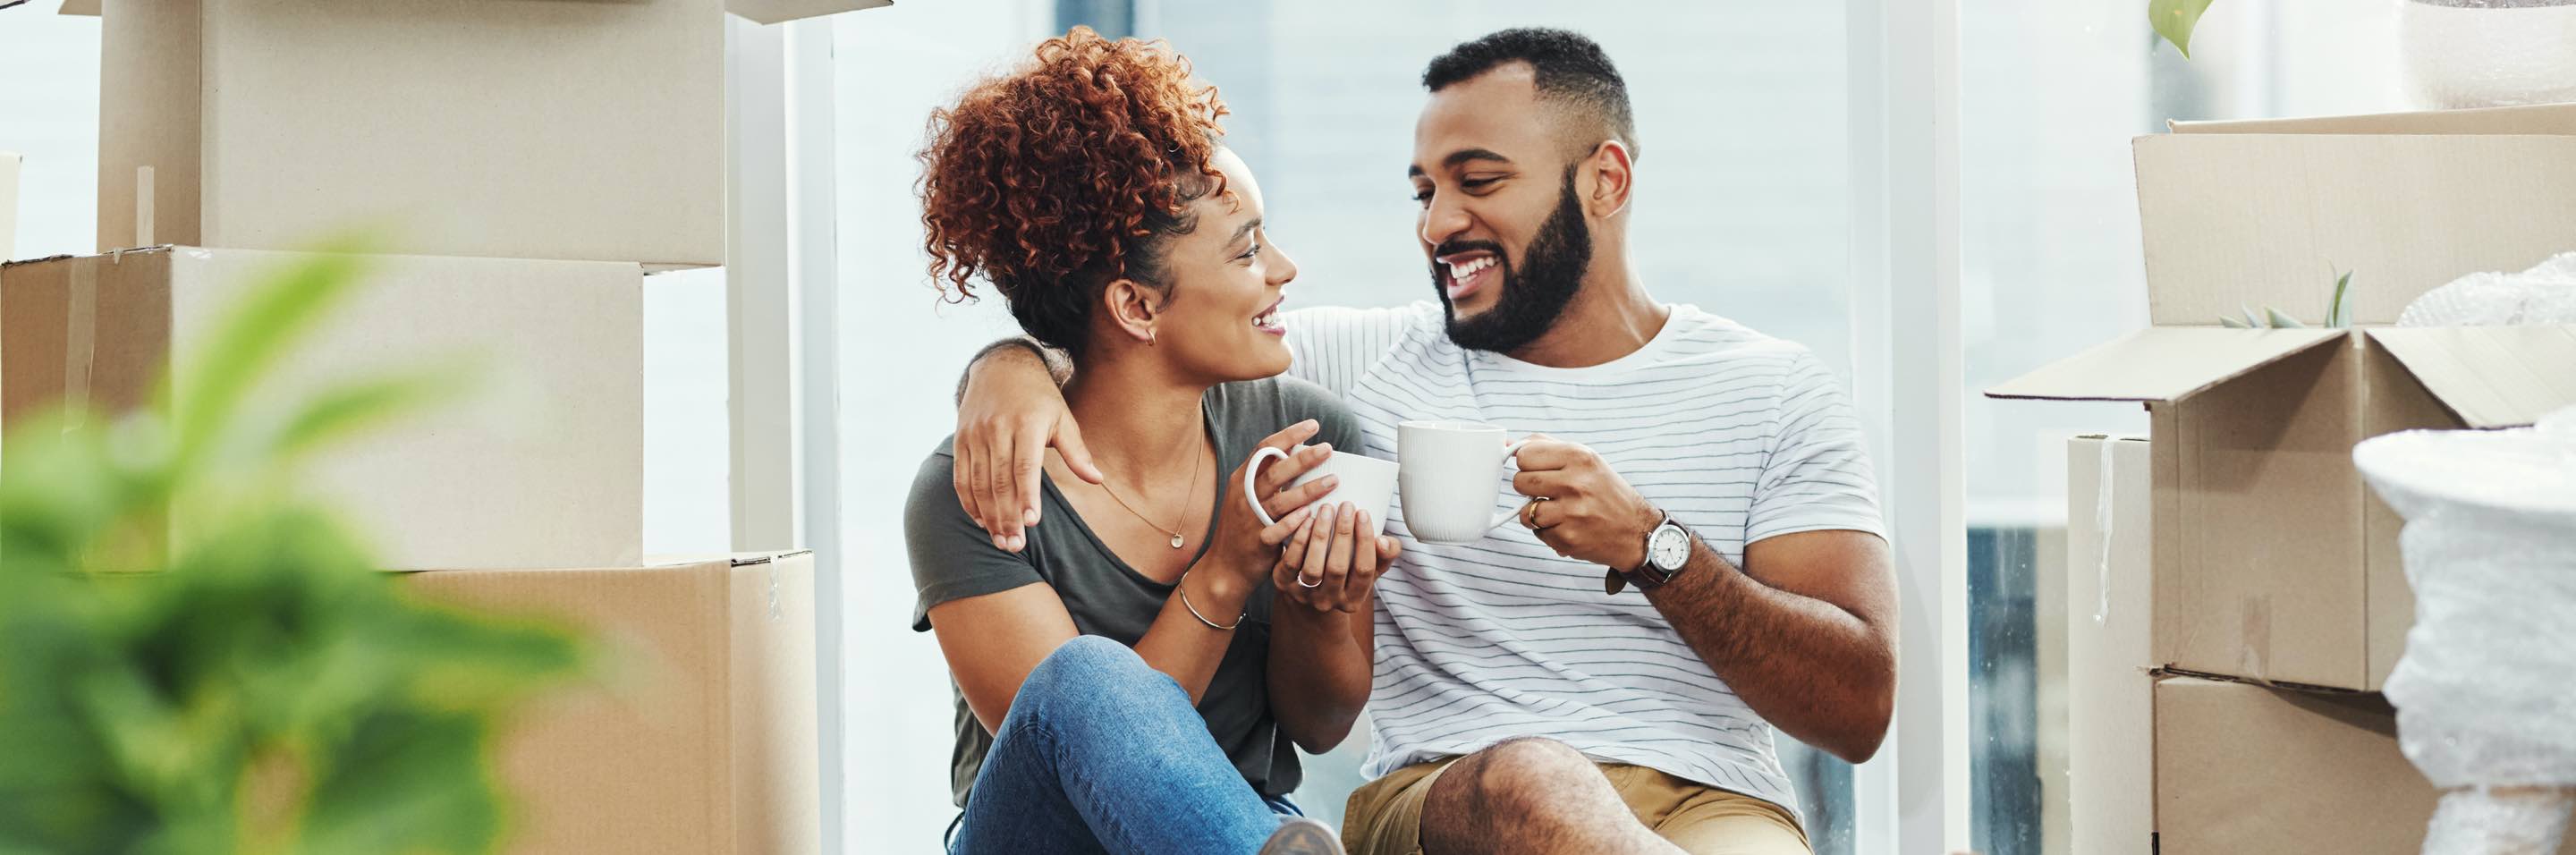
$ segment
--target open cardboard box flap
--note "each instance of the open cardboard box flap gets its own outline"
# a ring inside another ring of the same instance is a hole
[[[2359,331],[2403,366],[2425,390],[2472,429],[2528,426],[2548,411],[2576,404],[2576,325],[2417,328],[2381,327]],[[2184,398],[2286,357],[2347,338],[2351,331],[2332,329],[2245,330],[2208,327],[2156,327],[2137,332],[2048,365],[1986,391],[1989,398],[2166,402]]]
[[[2346,116],[2218,121],[2176,121],[2167,123],[2173,133],[2344,134],[2537,134],[2576,135],[2576,104],[2543,105]]]
[[[1989,390],[1988,397],[2059,400],[2162,401],[2179,399],[2279,359],[2343,337],[2343,331],[2331,329],[2242,330],[2213,327],[2157,327],[2143,330],[2053,363]]]
[[[2576,325],[2426,328],[2379,328],[2364,333],[2405,367],[2421,385],[2470,428],[2501,428],[2534,424],[2542,414],[2576,403]]]

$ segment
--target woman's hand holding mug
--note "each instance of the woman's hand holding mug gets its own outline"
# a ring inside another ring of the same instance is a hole
[[[1331,502],[1308,514],[1284,549],[1273,571],[1273,586],[1285,599],[1323,611],[1356,612],[1366,602],[1374,582],[1401,551],[1398,538],[1378,533],[1382,522],[1352,502]]]
[[[1205,559],[1248,584],[1258,583],[1274,567],[1282,547],[1316,509],[1308,507],[1339,484],[1336,478],[1327,476],[1291,486],[1294,480],[1332,455],[1328,443],[1289,452],[1319,431],[1319,423],[1310,419],[1290,426],[1265,438],[1250,456],[1233,471],[1226,484],[1247,486],[1252,501],[1224,501],[1219,504],[1217,529]],[[1282,459],[1261,467],[1265,451]]]
[[[1272,586],[1286,600],[1322,611],[1354,612],[1365,602],[1370,586],[1396,552],[1396,539],[1382,535],[1382,523],[1394,495],[1399,465],[1349,452],[1328,452],[1321,461],[1305,465],[1303,475],[1261,467],[1266,459],[1291,457],[1290,452],[1266,448],[1256,450],[1244,475],[1246,490],[1258,496],[1260,488],[1250,480],[1256,473],[1273,479],[1288,478],[1295,488],[1334,481],[1292,539],[1272,570]],[[1267,509],[1255,507],[1256,515],[1266,524],[1274,519]],[[1315,449],[1303,449],[1296,456],[1311,455]]]

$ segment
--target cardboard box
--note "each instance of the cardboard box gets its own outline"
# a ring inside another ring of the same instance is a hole
[[[2576,103],[2529,106],[2485,108],[2349,116],[2215,121],[2179,121],[2167,123],[2173,133],[2300,134],[2576,135]]]
[[[2396,739],[2394,713],[2378,694],[2281,691],[2240,683],[2173,677],[2154,686],[2154,839],[2114,849],[2075,849],[2082,852],[2157,852],[2167,855],[2210,853],[2418,853],[2439,792],[2403,757]],[[2558,849],[2561,855],[2576,855],[2576,837]]]
[[[381,256],[369,258],[368,280],[274,372],[249,406],[273,408],[346,378],[465,362],[480,368],[471,397],[436,412],[419,413],[356,442],[324,450],[307,466],[305,483],[371,537],[389,567],[404,569],[632,565],[640,558],[642,518],[642,271],[632,263]],[[166,247],[105,256],[52,258],[0,266],[0,429],[56,401],[81,400],[110,413],[144,407],[175,353],[192,353],[255,278],[292,257],[287,253]]]
[[[2153,327],[2047,366],[1988,391],[1995,398],[2143,401],[2152,415],[2155,531],[2153,662],[2178,670],[2342,689],[2377,689],[2400,651],[2413,608],[2396,551],[2399,519],[2364,487],[2351,463],[2350,448],[2362,439],[2400,429],[2517,427],[2576,398],[2576,327],[2234,330],[2217,327],[2216,316],[2266,304],[2321,322],[2332,283],[2328,261],[2354,273],[2349,311],[2362,325],[2383,324],[2423,291],[2479,270],[2517,270],[2576,245],[2576,136],[2236,134],[2205,124],[2192,133],[2140,138],[2137,162]],[[2527,108],[2512,114],[2533,123],[2557,120],[2563,110]],[[2496,111],[2476,111],[2475,127],[2499,126]]]
[[[517,853],[604,852],[787,854],[820,852],[819,764],[812,553],[783,553],[648,568],[421,572],[405,575],[408,586],[434,600],[484,611],[560,619],[592,635],[614,659],[605,677],[538,700],[507,726],[496,745],[498,772],[518,808],[507,851]]]
[[[2338,273],[2353,273],[2349,312],[2357,325],[2389,324],[2413,297],[2470,272],[2524,270],[2555,254],[2576,248],[2576,104],[2377,116],[2178,124],[2175,133],[2139,137],[2133,143],[2152,324],[2216,326],[2218,316],[2271,306],[2309,325],[2322,325]]]
[[[636,261],[657,267],[721,265],[725,248],[724,14],[721,0],[436,0],[432,2],[334,2],[330,0],[106,0],[103,19],[98,239],[101,250],[167,243],[232,248],[302,249],[324,234],[362,224],[386,230],[392,253],[510,258]]]
[[[2073,439],[2067,445],[2068,508],[2066,550],[2068,805],[2072,853],[2147,852],[2154,828],[2152,779],[2154,735],[2151,636],[2152,621],[2150,444],[2142,439],[2093,436]]]
[[[0,152],[0,262],[15,258],[15,241],[17,233],[19,185],[23,159],[21,155],[10,152]]]

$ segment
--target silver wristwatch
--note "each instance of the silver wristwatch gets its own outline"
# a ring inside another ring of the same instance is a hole
[[[1664,513],[1661,520],[1646,537],[1645,562],[1631,571],[1612,568],[1605,579],[1605,592],[1614,595],[1619,593],[1631,583],[1642,591],[1650,591],[1668,583],[1686,568],[1692,549],[1692,539],[1687,530],[1672,520],[1668,513]]]

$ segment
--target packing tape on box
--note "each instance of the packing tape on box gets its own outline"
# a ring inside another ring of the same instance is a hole
[[[2252,682],[2269,687],[2274,685],[2268,669],[2268,655],[2272,634],[2270,601],[2267,596],[2246,597],[2240,604],[2241,630],[2239,649],[2239,671]]]
[[[96,265],[86,260],[73,260],[69,266],[69,290],[67,297],[66,349],[64,363],[63,403],[71,415],[64,430],[78,429],[85,419],[95,350],[96,302]]]
[[[135,215],[136,232],[132,245],[136,247],[153,246],[155,235],[155,206],[154,172],[153,167],[146,165],[137,167]]]
[[[783,563],[774,555],[767,563],[766,574],[768,602],[768,617],[772,622],[783,621],[779,564]]]
[[[2097,580],[2097,607],[2092,620],[2098,625],[2106,624],[2109,605],[2110,569],[2114,531],[2114,461],[2116,445],[2106,440],[2098,456],[2099,472],[2096,502],[2095,525],[2099,542],[2096,564]]]

